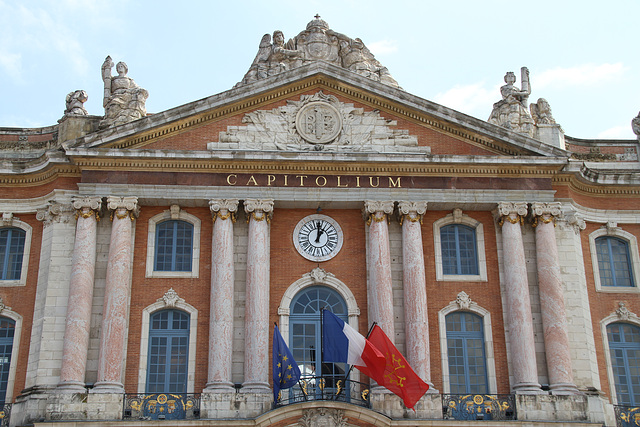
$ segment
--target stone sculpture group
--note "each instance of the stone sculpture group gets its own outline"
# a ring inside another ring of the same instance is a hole
[[[148,96],[148,92],[136,84],[133,79],[126,76],[128,68],[125,62],[119,62],[116,66],[117,75],[112,77],[110,72],[114,65],[110,56],[107,56],[102,66],[102,77],[104,84],[104,92],[103,105],[105,109],[105,114],[104,118],[100,123],[100,127],[103,128],[115,125],[123,124],[146,116],[146,108],[145,103]]]

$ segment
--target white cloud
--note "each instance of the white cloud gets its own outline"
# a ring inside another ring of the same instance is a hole
[[[397,43],[395,40],[381,40],[368,44],[367,46],[374,56],[387,54],[394,53],[398,50]]]
[[[607,63],[601,64],[585,64],[567,68],[556,68],[537,73],[532,79],[536,89],[549,87],[574,86],[591,86],[616,79],[630,69],[619,62],[612,64]]]
[[[633,139],[635,135],[634,135],[630,124],[626,126],[617,126],[610,128],[598,133],[597,138],[602,139]]]
[[[478,117],[485,112],[490,109],[494,102],[498,101],[500,97],[499,86],[495,86],[489,89],[486,88],[484,82],[481,82],[468,85],[457,85],[447,91],[439,93],[433,97],[433,101],[464,113]]]
[[[0,69],[4,70],[8,76],[10,76],[14,81],[19,82],[22,80],[21,76],[22,60],[21,54],[17,54],[8,52],[0,51]]]

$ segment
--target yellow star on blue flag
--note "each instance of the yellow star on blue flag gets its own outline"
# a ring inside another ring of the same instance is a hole
[[[273,384],[274,400],[276,403],[281,389],[285,389],[293,387],[299,381],[301,374],[299,367],[295,361],[291,352],[282,337],[277,326],[274,324],[272,365],[273,371]]]

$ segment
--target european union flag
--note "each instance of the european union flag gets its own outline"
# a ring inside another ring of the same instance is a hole
[[[301,372],[290,351],[283,339],[276,324],[274,325],[273,344],[273,353],[272,362],[274,402],[278,402],[278,397],[281,389],[285,389],[293,387],[299,380],[301,376]]]

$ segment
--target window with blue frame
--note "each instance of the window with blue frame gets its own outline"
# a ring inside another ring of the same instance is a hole
[[[620,238],[609,236],[603,236],[595,239],[596,250],[601,286],[617,286],[628,287],[635,286],[633,275],[629,246],[628,242]]]
[[[0,317],[0,411],[3,408],[6,398],[9,375],[15,329],[15,322],[9,318]]]
[[[20,280],[21,276],[26,236],[26,231],[18,228],[0,228],[0,280]]]
[[[156,249],[154,267],[154,271],[192,271],[193,244],[193,238],[194,228],[192,224],[188,222],[179,220],[169,220],[157,224],[156,229]]]
[[[190,318],[189,314],[178,310],[163,310],[150,315],[149,348],[146,393],[186,393],[187,389]]]
[[[607,326],[607,333],[617,399],[617,404],[622,405],[636,406],[640,405],[640,327],[631,324],[621,323],[614,323]]]
[[[440,228],[441,250],[443,273],[445,275],[479,275],[476,235],[475,228],[460,224],[452,224]]]
[[[469,312],[456,312],[446,315],[446,322],[447,350],[451,394],[488,394],[488,387],[483,320],[480,316]]]

